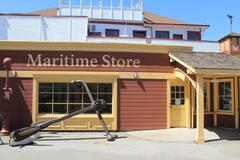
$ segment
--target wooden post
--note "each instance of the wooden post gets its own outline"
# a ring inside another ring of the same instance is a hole
[[[204,87],[204,83],[203,76],[201,75],[197,75],[197,93],[196,91],[197,95],[196,94],[197,98],[197,109],[196,113],[197,119],[197,127],[196,142],[199,144],[203,144],[205,140],[204,135],[204,95],[203,91]]]
[[[218,83],[216,82],[214,82],[214,127],[217,127],[217,122],[218,124],[217,119],[218,105],[218,88],[217,90],[218,86]]]
[[[235,102],[235,128],[238,129],[239,127],[239,96],[238,92],[239,88],[238,81],[238,77],[234,77],[234,81],[235,85],[234,83],[235,89],[234,90],[235,94],[234,92],[235,98],[234,96]]]

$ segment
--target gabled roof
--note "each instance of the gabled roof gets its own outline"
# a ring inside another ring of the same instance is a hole
[[[221,53],[207,52],[173,52],[168,55],[174,60],[181,64],[187,68],[189,68],[193,70],[200,69],[205,69],[224,70],[240,70],[240,57],[226,54]]]
[[[220,42],[228,38],[233,37],[240,37],[240,34],[238,33],[231,33],[227,35],[219,40],[219,42]]]

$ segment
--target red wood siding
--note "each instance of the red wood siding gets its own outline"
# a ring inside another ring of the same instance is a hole
[[[213,127],[214,125],[214,115],[212,114],[205,114],[204,117],[204,127]],[[194,115],[194,127],[196,127],[196,115]]]
[[[173,72],[173,67],[170,63],[168,54],[166,53],[160,54],[148,53],[144,53],[110,52],[93,52],[61,51],[0,51],[0,59],[2,62],[5,57],[11,57],[14,63],[13,64],[12,69],[18,71],[117,71],[126,72],[130,71],[137,72],[157,72],[166,73]],[[35,59],[40,53],[42,56],[42,60],[45,58],[59,58],[62,53],[63,57],[67,56],[70,58],[72,54],[76,58],[87,58],[89,59],[96,58],[100,64],[104,63],[102,59],[103,55],[109,55],[118,59],[139,59],[141,62],[140,67],[136,68],[132,67],[104,67],[100,65],[95,67],[67,66],[68,67],[62,66],[27,66],[28,60],[28,54],[31,54]],[[0,66],[0,70],[4,70],[2,64]]]
[[[27,126],[31,124],[32,122],[32,84],[33,80],[31,79],[25,78],[27,79],[17,79],[13,78],[10,82],[10,86],[13,90],[12,100],[10,106],[8,106],[10,110],[10,129],[13,130]],[[0,88],[2,89],[6,80],[2,79],[0,81]],[[1,95],[0,105],[5,105]]]
[[[235,128],[235,116],[233,115],[217,115],[217,125],[220,127]]]
[[[118,110],[119,108],[118,115],[118,130],[137,130],[158,129],[162,129],[167,128],[167,80],[118,80],[118,92],[119,90],[118,97],[119,95],[118,102]]]

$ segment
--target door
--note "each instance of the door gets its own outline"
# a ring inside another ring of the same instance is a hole
[[[186,98],[185,90],[186,92],[186,87],[185,87],[183,82],[179,81],[177,82],[172,82],[171,85],[171,96],[170,113],[170,127],[187,127],[186,122],[187,115],[186,114],[186,107],[185,103],[186,99],[185,96]]]

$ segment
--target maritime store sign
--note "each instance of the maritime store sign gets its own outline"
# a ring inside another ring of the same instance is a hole
[[[140,59],[127,59],[117,58],[113,56],[108,55],[104,55],[100,58],[91,58],[77,57],[73,54],[69,55],[66,55],[60,54],[59,57],[49,58],[51,57],[45,57],[41,54],[36,55],[28,54],[27,66],[30,67],[91,67],[120,68],[138,68],[142,65]]]

